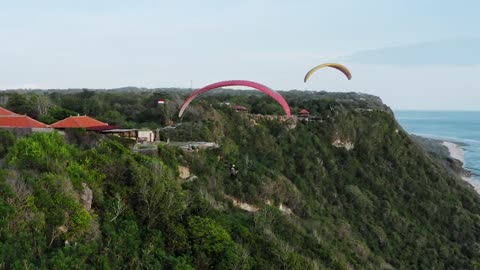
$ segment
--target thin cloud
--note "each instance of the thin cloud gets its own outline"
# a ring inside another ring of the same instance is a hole
[[[362,64],[391,65],[418,66],[437,65],[454,65],[461,66],[476,65],[480,64],[480,39],[457,39],[451,40],[433,41],[413,44],[409,45],[360,51],[342,58],[343,61]]]

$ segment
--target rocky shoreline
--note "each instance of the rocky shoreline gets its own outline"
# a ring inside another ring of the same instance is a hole
[[[463,179],[470,184],[480,193],[480,186],[470,179],[475,175],[469,170],[464,167],[465,162],[464,157],[463,143],[457,142],[448,141],[437,139],[427,138],[412,134],[410,135],[412,139],[423,147],[428,153],[437,158],[443,161],[452,172]]]

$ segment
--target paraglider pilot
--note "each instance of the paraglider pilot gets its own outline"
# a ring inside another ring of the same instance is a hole
[[[238,173],[238,170],[235,166],[235,164],[233,164],[230,170],[230,174],[231,178],[236,178]]]

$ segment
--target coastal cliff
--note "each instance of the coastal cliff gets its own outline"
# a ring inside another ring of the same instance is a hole
[[[279,107],[267,98],[242,91],[233,95],[211,95],[193,105],[182,120],[171,127],[161,130],[161,136],[170,140],[157,144],[154,152],[134,152],[118,138],[103,137],[88,145],[77,142],[68,143],[59,133],[37,134],[3,143],[6,154],[0,185],[0,268],[51,268],[236,269],[474,269],[480,265],[480,196],[439,159],[435,158],[398,125],[391,110],[376,97],[356,93],[282,92],[295,113],[303,108],[311,112],[309,121],[297,121],[295,126],[275,118],[250,115],[281,115]],[[216,147],[194,150],[177,146],[174,141],[195,142],[214,142]],[[250,111],[240,113],[227,106],[225,102],[245,105]],[[125,99],[141,99],[140,94],[130,93]],[[96,97],[107,100],[108,92]],[[233,164],[237,173],[232,174]]]

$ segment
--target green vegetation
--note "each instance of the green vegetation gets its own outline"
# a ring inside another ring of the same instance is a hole
[[[162,130],[162,135],[173,140],[215,141],[221,145],[219,149],[183,151],[170,145],[160,145],[157,152],[146,154],[135,153],[121,141],[110,138],[101,138],[76,130],[63,136],[57,133],[36,133],[29,137],[16,139],[7,131],[0,132],[0,142],[4,163],[0,176],[0,268],[19,269],[207,269],[478,269],[480,265],[480,199],[473,189],[448,171],[443,164],[428,154],[399,127],[388,108],[372,97],[353,94],[338,94],[289,92],[285,95],[295,111],[303,107],[317,116],[317,121],[297,123],[295,128],[274,119],[237,113],[219,103],[228,102],[247,106],[252,112],[274,114],[281,109],[264,96],[244,92],[232,95],[209,95],[195,102],[184,118],[182,125]],[[162,126],[163,122],[174,118],[174,107],[161,111],[152,103],[160,94],[154,92],[136,93],[79,91],[72,93],[51,92],[45,95],[54,106],[45,115],[55,118],[51,111],[69,110],[83,114],[110,116],[131,126]],[[232,197],[255,207],[256,211],[248,212],[233,205]],[[192,175],[187,179],[179,178],[179,165],[189,168]],[[230,178],[229,167],[234,163],[240,171],[236,179]],[[177,94],[166,91],[163,95],[173,103]],[[89,190],[94,194],[91,204],[86,198]],[[32,100],[31,94],[17,100]],[[348,151],[344,145],[354,146]]]

